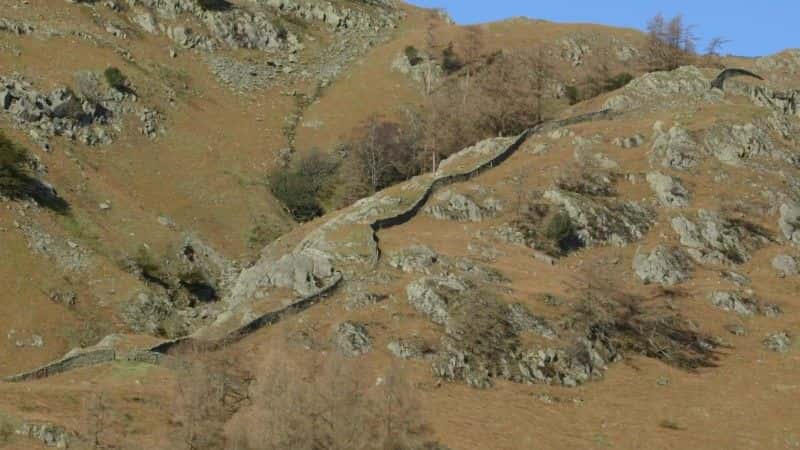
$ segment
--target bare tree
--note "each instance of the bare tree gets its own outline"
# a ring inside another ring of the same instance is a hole
[[[364,378],[365,369],[355,360],[348,360],[334,352],[328,354],[287,348],[285,344],[274,347],[258,369],[259,375],[251,389],[252,405],[235,416],[229,427],[229,436],[235,450],[356,449],[398,449],[419,447],[426,431],[419,417],[419,408],[415,401],[412,388],[405,380],[399,367],[393,365],[379,381]]]
[[[231,371],[234,365],[215,362],[194,351],[190,351],[188,355],[177,364],[177,396],[175,412],[175,422],[180,424],[180,432],[177,436],[180,445],[190,450],[208,450],[226,448],[223,428],[226,422],[246,398],[246,377]]]
[[[694,32],[694,27],[685,23],[683,15],[679,14],[667,21],[661,13],[648,20],[647,29],[649,39],[647,52],[652,70],[672,70],[688,62],[696,52],[696,46],[697,38]]]
[[[85,427],[85,435],[92,448],[98,449],[109,448],[104,437],[111,433],[111,417],[112,411],[110,410],[103,391],[91,393],[85,398],[82,411],[84,416],[82,422]]]
[[[708,56],[720,56],[720,52],[722,48],[726,45],[731,42],[731,41],[720,36],[716,36],[709,41],[706,47],[705,54]]]
[[[462,104],[466,104],[467,98],[471,90],[471,84],[474,68],[480,61],[481,50],[483,46],[482,39],[482,29],[478,26],[470,26],[466,28],[467,34],[464,47],[464,55],[465,71]]]

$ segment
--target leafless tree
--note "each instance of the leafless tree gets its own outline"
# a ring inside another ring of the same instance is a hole
[[[668,20],[664,18],[663,14],[659,13],[648,21],[647,28],[649,39],[647,52],[650,60],[650,65],[653,70],[672,70],[688,62],[695,53],[697,38],[694,32],[694,27],[685,23],[683,15],[679,14]]]
[[[720,56],[720,52],[722,48],[726,45],[731,42],[731,41],[722,37],[718,36],[711,39],[707,45],[706,48],[705,54],[709,56]]]
[[[238,413],[229,425],[229,439],[235,450],[356,449],[402,449],[419,447],[425,434],[412,388],[405,380],[399,367],[393,365],[379,382],[364,377],[365,370],[357,361],[348,360],[334,352],[328,354],[290,348],[278,344],[263,361],[258,371],[259,375],[251,389],[252,405]]]

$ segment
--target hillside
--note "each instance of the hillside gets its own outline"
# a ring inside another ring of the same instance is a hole
[[[317,417],[303,412],[320,407],[373,444],[392,437],[398,448],[792,448],[800,446],[800,410],[795,401],[800,328],[796,294],[800,283],[800,50],[759,58],[698,58],[672,71],[648,71],[647,36],[636,30],[520,19],[461,28],[440,14],[385,0],[96,1],[0,0],[0,128],[5,136],[0,163],[23,151],[24,167],[0,166],[0,186],[9,172],[29,184],[0,196],[0,282],[9,287],[0,296],[0,322],[8,337],[0,345],[0,441],[10,448],[287,448],[270,440]],[[490,72],[494,60],[516,51],[533,53],[548,69],[538,97],[548,99],[546,114],[509,137],[493,137],[448,155],[433,173],[425,169],[351,204],[322,200],[323,215],[301,223],[275,195],[271,174],[288,171],[307,154],[342,158],[374,117],[402,121],[410,109],[425,109],[436,95]],[[765,79],[731,78],[722,90],[709,87],[724,66],[751,70]],[[370,422],[389,418],[413,431],[402,437]],[[448,45],[466,62],[450,74],[444,57]],[[398,405],[387,403],[381,389],[400,389]],[[319,405],[339,392],[353,392],[349,401]],[[409,47],[422,63],[412,65]]]

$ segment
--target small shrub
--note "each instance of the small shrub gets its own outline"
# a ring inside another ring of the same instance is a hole
[[[545,236],[549,239],[559,243],[561,240],[566,238],[573,233],[573,226],[569,215],[563,212],[559,212],[550,219],[545,230]]]
[[[59,213],[67,213],[69,209],[69,204],[57,195],[54,189],[35,177],[30,167],[30,157],[27,151],[13,142],[0,131],[0,194],[13,200],[32,199],[39,205]]]
[[[442,67],[446,74],[450,74],[454,73],[458,71],[462,68],[464,64],[459,55],[455,51],[452,43],[442,51]]]
[[[415,66],[422,62],[423,60],[419,53],[418,49],[413,46],[407,46],[405,49],[405,55],[408,61],[411,66]]]
[[[227,11],[233,8],[233,4],[226,0],[198,0],[198,3],[201,8],[206,11]]]
[[[138,248],[136,254],[130,259],[133,266],[145,280],[161,285],[165,287],[169,287],[166,281],[167,277],[156,258],[148,248],[143,245]]]
[[[121,71],[121,70],[115,67],[108,67],[104,72],[104,77],[109,86],[116,90],[120,92],[125,92],[129,89],[128,84],[128,80],[125,76]]]
[[[29,158],[27,152],[21,147],[17,145],[0,132],[0,194],[13,198],[24,197],[27,193],[31,177],[27,165]]]
[[[634,76],[626,72],[624,72],[609,78],[605,80],[603,88],[605,92],[616,90],[621,88],[625,86],[633,80]]]
[[[268,177],[271,192],[286,208],[291,215],[298,221],[308,221],[325,213],[321,201],[328,199],[333,193],[333,187],[331,181],[334,177],[338,164],[332,157],[319,151],[314,150],[294,162],[289,169],[276,169]]]
[[[573,105],[581,101],[580,96],[580,91],[578,87],[573,85],[568,85],[565,89],[565,93],[570,105]]]

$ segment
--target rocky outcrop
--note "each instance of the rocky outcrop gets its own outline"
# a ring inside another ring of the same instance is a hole
[[[654,219],[654,214],[650,209],[634,202],[598,199],[558,190],[545,191],[543,197],[549,201],[563,208],[575,228],[575,233],[585,246],[608,245],[623,246],[641,239],[651,226]]]
[[[35,29],[34,26],[26,22],[18,21],[12,19],[0,17],[0,32],[7,32],[12,33],[18,35],[27,35],[33,33]]]
[[[705,77],[700,70],[692,66],[686,66],[670,71],[661,71],[648,73],[636,78],[623,88],[619,94],[608,99],[603,107],[614,110],[627,110],[645,105],[656,108],[663,109],[671,108],[691,102],[715,102],[722,98],[722,92],[714,92],[709,89],[711,80]]]
[[[112,142],[112,133],[107,125],[111,125],[112,111],[105,103],[115,103],[116,99],[99,104],[79,97],[68,88],[58,88],[46,94],[40,93],[29,83],[18,77],[0,77],[0,110],[12,116],[20,127],[26,129],[31,137],[49,151],[48,139],[55,136],[62,136],[79,141],[87,145],[106,144]]]
[[[722,310],[735,313],[744,316],[751,316],[756,314],[759,309],[759,302],[754,298],[735,292],[713,292],[709,297],[712,304],[716,307]]]
[[[679,170],[684,170],[689,169],[697,165],[698,161],[697,157],[699,150],[699,146],[686,129],[676,125],[671,128],[666,132],[663,131],[663,123],[657,122],[654,126],[654,140],[650,156],[650,162],[652,166],[657,166]]]
[[[765,132],[749,122],[743,125],[717,124],[706,133],[705,142],[706,151],[723,163],[733,165],[739,165],[754,158],[772,155],[774,148],[773,144]]]
[[[779,332],[775,332],[770,334],[764,339],[763,343],[766,348],[777,353],[786,353],[791,350],[793,343],[791,338],[787,332],[783,331]]]
[[[650,253],[637,253],[633,261],[633,269],[638,278],[645,284],[657,283],[663,286],[672,286],[688,279],[692,268],[688,256],[681,251],[663,246],[658,246]]]
[[[406,288],[407,299],[409,304],[436,324],[445,325],[450,318],[449,311],[450,305],[461,300],[470,286],[464,281],[454,277],[425,277],[417,280],[409,284]]]
[[[689,219],[683,216],[679,216],[672,219],[673,230],[678,234],[681,243],[687,250],[690,256],[698,262],[710,264],[738,264],[748,261],[751,256],[751,252],[768,242],[766,237],[755,232],[751,229],[726,219],[716,213],[706,210],[700,210],[695,221]]]
[[[393,267],[407,273],[419,272],[428,273],[430,268],[439,260],[439,255],[429,247],[421,245],[417,245],[402,250],[390,255],[388,260],[388,264]]]
[[[645,140],[644,135],[636,134],[628,137],[618,137],[613,140],[613,144],[617,146],[625,149],[629,149],[636,148],[644,144]]]
[[[774,257],[771,262],[772,266],[778,273],[780,277],[794,276],[800,274],[800,261],[796,258],[785,254],[781,254]]]
[[[467,221],[476,222],[480,222],[488,218],[494,217],[502,207],[497,200],[490,198],[486,198],[481,205],[469,196],[447,190],[437,193],[434,197],[434,202],[425,208],[424,212],[440,220]]]
[[[387,349],[395,356],[402,359],[416,359],[424,357],[432,352],[425,340],[419,337],[413,337],[409,338],[404,338],[393,340],[387,344]]]
[[[785,238],[791,243],[798,245],[800,245],[800,204],[789,202],[791,203],[784,203],[780,208],[780,216],[778,222],[779,227]]]
[[[690,196],[686,188],[681,184],[680,180],[674,178],[656,171],[648,173],[646,178],[651,188],[655,193],[660,203],[664,206],[670,208],[680,208],[688,206]]]
[[[359,323],[348,321],[340,324],[337,328],[332,339],[333,344],[339,352],[348,357],[354,357],[359,356],[368,352],[372,349],[372,340],[365,326]]]
[[[177,315],[177,309],[167,296],[158,292],[138,292],[130,300],[125,303],[120,312],[121,317],[131,330],[138,333],[143,333],[153,335],[158,335],[165,334],[165,322]]]
[[[550,339],[557,337],[555,330],[549,325],[545,319],[535,316],[523,305],[519,303],[514,303],[507,306],[508,316],[508,320],[515,332],[520,333],[527,332],[531,332]]]

